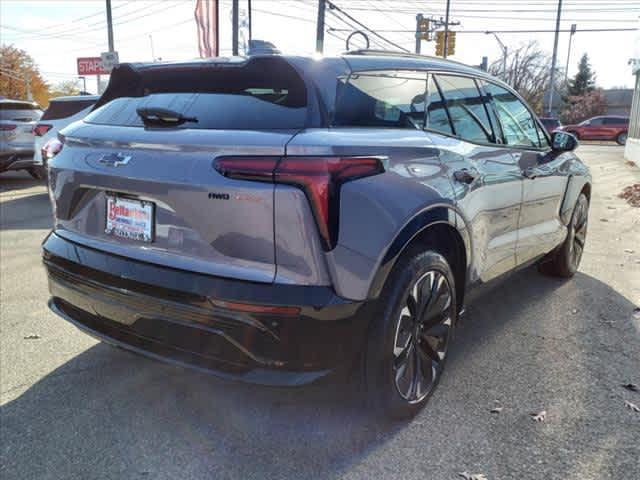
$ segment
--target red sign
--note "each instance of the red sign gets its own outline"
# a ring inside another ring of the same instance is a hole
[[[102,65],[101,57],[82,57],[77,59],[77,69],[78,75],[108,75],[110,72],[104,69]]]

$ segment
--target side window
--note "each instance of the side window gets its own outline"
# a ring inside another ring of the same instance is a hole
[[[445,106],[444,102],[438,88],[433,79],[433,76],[430,76],[428,85],[427,112],[427,123],[426,128],[447,134],[453,134],[453,132]]]
[[[602,117],[598,117],[600,118],[594,118],[588,121],[588,124],[592,126],[600,126],[604,124],[604,121]]]
[[[440,87],[456,134],[467,141],[482,143],[494,142],[494,134],[480,93],[473,78],[446,75],[435,75],[436,82]]]
[[[423,129],[425,121],[425,97],[427,76],[425,72],[400,71],[381,72],[360,72],[351,75],[338,94],[334,124],[341,126],[362,126],[408,128]]]
[[[512,93],[502,87],[492,83],[486,83],[485,88],[486,92],[491,96],[501,123],[505,139],[507,144],[516,146],[533,147],[538,148],[542,146],[538,136],[537,125],[532,115],[525,105]]]
[[[538,134],[539,144],[540,148],[549,148],[550,146],[546,133],[539,123],[540,122],[535,122],[535,126]]]

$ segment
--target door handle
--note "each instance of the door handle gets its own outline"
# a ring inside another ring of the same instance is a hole
[[[456,181],[467,184],[471,184],[476,178],[476,174],[467,169],[462,169],[454,172],[453,176]]]
[[[528,179],[534,179],[538,177],[538,173],[535,168],[528,168],[523,171],[523,177],[527,178]]]

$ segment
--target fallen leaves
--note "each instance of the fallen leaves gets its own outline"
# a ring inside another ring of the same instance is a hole
[[[631,206],[636,207],[640,207],[640,183],[637,183],[624,188],[618,197],[626,200]]]
[[[640,413],[640,407],[639,407],[635,404],[629,401],[625,400],[625,406],[634,412],[639,413]]]
[[[503,408],[504,407],[498,406],[496,406],[490,410],[490,413],[494,414],[498,414],[502,412]]]
[[[27,340],[31,340],[40,339],[41,337],[39,335],[35,334],[31,334],[23,337],[23,339]]]
[[[543,422],[546,420],[546,416],[547,412],[544,410],[541,411],[536,413],[531,413],[529,414],[535,422]]]
[[[632,383],[627,383],[629,384],[622,384],[622,387],[630,391],[636,392],[640,391],[640,389],[637,385]]]
[[[458,476],[465,479],[466,480],[488,480],[486,476],[485,475],[481,473],[477,474],[469,474],[469,473],[465,471],[466,472],[460,472],[459,471]]]

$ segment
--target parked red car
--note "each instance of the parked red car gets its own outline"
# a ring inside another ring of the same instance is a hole
[[[615,116],[599,116],[584,121],[576,125],[567,125],[562,128],[563,130],[573,134],[580,140],[606,140],[615,141],[620,145],[624,145],[626,142],[629,123],[629,117]]]

